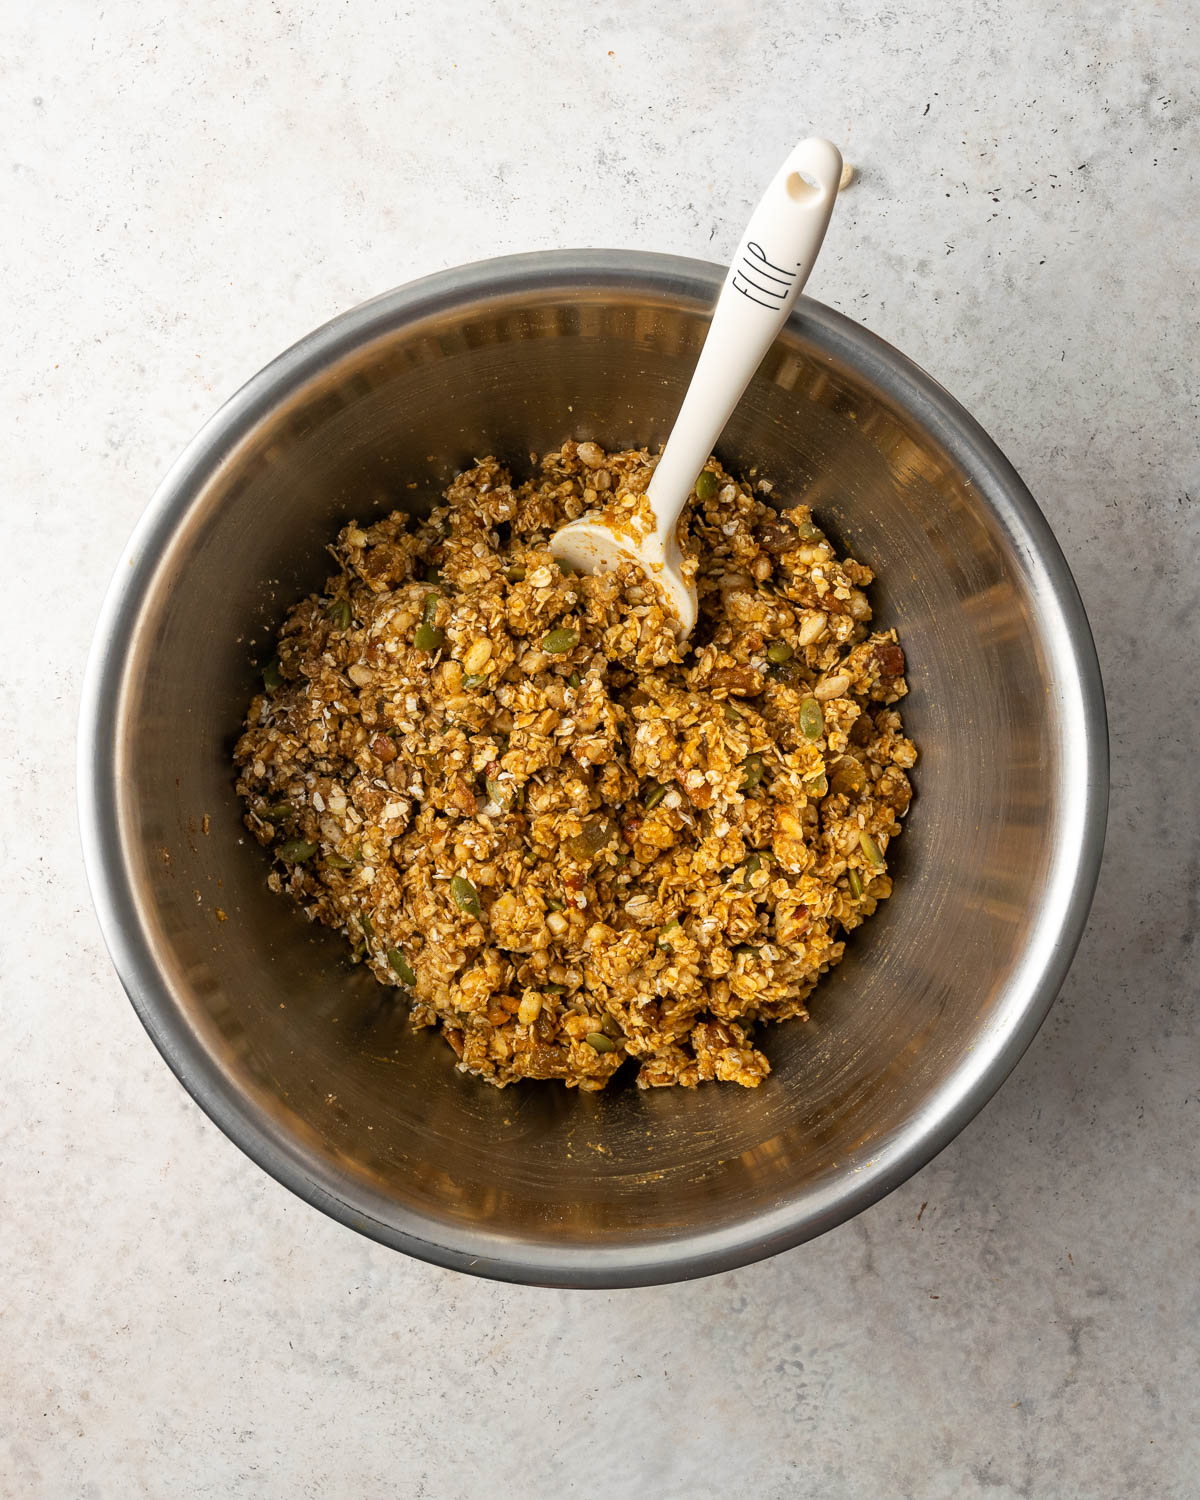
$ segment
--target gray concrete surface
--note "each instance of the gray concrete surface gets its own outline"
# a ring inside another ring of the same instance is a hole
[[[462,0],[432,4],[43,3],[0,17],[4,424],[0,484],[6,548],[0,749],[0,1494],[27,1500],[265,1497],[858,1497],[1184,1497],[1200,1490],[1197,957],[1198,364],[1195,10],[1186,5],[970,0],[965,4],[652,5]],[[719,257],[730,248],[762,181],[797,137],[831,133],[859,168],[811,290],[900,345],[967,403],[1022,470],[1060,536],[1094,620],[1111,700],[1115,794],[1106,863],[1090,928],[1058,1006],[1020,1067],[981,1117],[927,1170],[852,1224],[772,1262],[693,1285],[608,1295],[502,1288],[411,1263],[324,1219],[268,1180],[200,1116],[142,1035],[101,947],[80,868],[72,800],[75,706],[92,621],[119,548],[168,460],[217,403],[277,351],[341,308],[427,270],[511,250],[579,244],[639,246]]]

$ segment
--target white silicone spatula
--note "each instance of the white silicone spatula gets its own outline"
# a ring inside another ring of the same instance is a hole
[[[586,515],[559,530],[549,543],[554,556],[586,573],[627,558],[634,558],[661,588],[687,636],[696,624],[696,590],[682,574],[676,524],[700,471],[752,377],[787,318],[816,261],[838,191],[843,158],[830,141],[813,137],[798,144],[780,167],[750,219],[725,280],[695,372],[647,492],[655,528],[639,539],[608,524],[602,512]]]

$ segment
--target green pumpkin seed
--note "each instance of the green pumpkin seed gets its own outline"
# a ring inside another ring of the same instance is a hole
[[[416,630],[413,640],[414,647],[421,651],[432,653],[441,649],[445,641],[445,632],[423,622]]]
[[[805,738],[814,742],[822,737],[825,728],[823,709],[818,701],[810,696],[802,700],[799,709],[799,727]]]
[[[268,805],[259,816],[273,823],[289,820],[295,816],[296,810],[289,801],[283,800]]]
[[[393,948],[388,950],[387,958],[390,966],[404,984],[410,988],[416,985],[416,976],[412,967],[400,949]]]
[[[559,558],[556,561],[560,573],[564,576],[573,576],[574,570],[571,564],[563,559]]]
[[[481,909],[477,891],[471,882],[464,877],[455,875],[450,882],[450,888],[452,897],[459,908],[470,915],[480,917]]]
[[[468,690],[472,690],[482,685],[487,679],[486,674],[466,674],[462,680],[462,687]]]
[[[698,476],[695,483],[695,491],[697,498],[701,501],[708,501],[715,497],[719,487],[717,477],[711,470],[705,469]]]
[[[424,597],[422,612],[422,624],[431,625],[435,622],[440,595],[435,592],[431,592]]]
[[[275,655],[262,669],[262,678],[265,689],[269,692],[275,691],[282,685],[283,679],[279,657]]]
[[[516,583],[524,581],[527,575],[527,571],[525,567],[519,565],[515,565],[504,570],[504,576],[507,581],[511,583]]]
[[[794,653],[792,646],[785,641],[774,641],[767,647],[766,654],[768,660],[774,664],[782,664],[787,662],[793,657]]]
[[[577,671],[572,671],[567,678],[568,685],[576,689],[582,687],[582,679],[580,675]]]
[[[615,1040],[620,1039],[624,1034],[618,1021],[611,1014],[606,1012],[602,1019],[601,1028],[605,1035]]]
[[[645,797],[643,803],[644,807],[648,811],[652,810],[660,804],[666,796],[668,788],[664,785],[655,783]]]
[[[742,867],[742,890],[751,890],[751,876],[761,870],[763,866],[763,860],[760,854],[754,853],[744,863]]]
[[[293,864],[305,862],[315,854],[318,848],[317,844],[300,839],[293,839],[278,846],[275,852],[285,863]]]
[[[816,542],[824,539],[824,533],[810,520],[796,524],[797,535],[803,540],[809,542]]]
[[[661,948],[667,948],[671,946],[668,940],[673,933],[682,930],[682,924],[677,918],[673,918],[662,927],[656,945]]]
[[[865,830],[861,830],[859,834],[859,841],[862,851],[868,862],[877,868],[883,868],[885,863],[883,855],[873,837]]]
[[[818,772],[805,778],[805,789],[809,796],[820,799],[826,795],[829,789],[828,779],[823,772]]]
[[[765,766],[761,755],[754,754],[747,757],[742,763],[743,778],[740,784],[740,790],[745,791],[755,788],[762,782],[765,772]]]
[[[598,1053],[610,1053],[616,1050],[616,1043],[602,1032],[592,1032],[585,1036],[585,1042]]]
[[[360,919],[360,924],[363,932],[368,941],[373,941],[375,937],[375,933],[372,920],[369,914],[363,913]]]
[[[327,616],[335,628],[343,631],[349,628],[352,620],[352,612],[350,602],[346,597],[335,599],[327,611]]]
[[[544,993],[557,996],[567,993],[567,986],[560,984],[553,984],[548,984],[543,987]]]
[[[859,899],[863,894],[864,887],[862,879],[857,870],[853,868],[849,868],[847,873],[851,892],[853,899]]]
[[[353,864],[352,860],[336,852],[332,852],[325,856],[325,864],[331,868],[342,870],[351,868]]]
[[[563,627],[550,631],[543,639],[541,643],[541,649],[548,654],[565,654],[577,646],[580,638],[577,630]]]
[[[742,943],[735,946],[733,950],[735,955],[747,957],[750,956],[757,956],[761,950],[757,947],[749,944]]]
[[[562,912],[565,908],[565,904],[562,900],[555,898],[549,898],[546,904],[548,912]]]
[[[744,717],[729,700],[725,700],[723,704],[724,715],[727,721],[731,723],[740,722]]]

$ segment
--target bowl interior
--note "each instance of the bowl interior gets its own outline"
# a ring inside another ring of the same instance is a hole
[[[1046,966],[1077,876],[1080,810],[1070,786],[1081,753],[1078,696],[1045,563],[1053,544],[988,495],[988,478],[915,385],[902,391],[847,323],[805,302],[759,373],[718,449],[727,466],[769,478],[775,500],[809,502],[836,539],[876,570],[875,618],[900,630],[912,689],[902,711],[920,750],[915,799],[898,852],[896,890],[811,998],[812,1021],[771,1028],[763,1044],[775,1070],[765,1087],[640,1092],[629,1083],[592,1096],[532,1083],[500,1092],[455,1072],[449,1047],[429,1033],[413,1033],[393,995],[345,962],[345,946],[267,890],[265,855],[243,829],[231,771],[231,749],[283,611],[330,571],[324,545],[345,521],[428,504],[456,469],[491,451],[526,473],[530,456],[571,436],[618,447],[664,440],[702,341],[716,280],[691,266],[692,274],[544,276],[379,299],[299,346],[231,403],[179,463],[134,543],[129,582],[112,609],[96,778],[112,801],[111,837],[102,857],[121,934],[108,933],[132,996],[172,1065],[233,1137],[298,1190],[367,1231],[443,1262],[535,1280],[642,1280],[745,1258],[824,1228],[854,1208],[856,1187],[915,1164],[897,1153],[920,1134],[930,1153],[979,1104],[971,1089],[1007,1047],[1014,1058],[1044,1009]]]

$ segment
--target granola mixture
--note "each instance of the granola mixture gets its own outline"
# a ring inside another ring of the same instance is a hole
[[[867,566],[837,556],[803,505],[780,513],[710,459],[683,520],[699,593],[700,623],[682,647],[650,583],[631,565],[593,577],[564,574],[546,548],[558,525],[606,502],[636,511],[656,461],[646,450],[607,454],[592,442],[568,442],[519,484],[491,457],[456,478],[439,507],[422,520],[398,511],[371,526],[347,525],[333,549],[339,571],[289,614],[235,753],[248,827],[277,861],[269,879],[316,919],[341,930],[380,982],[407,992],[415,1026],[440,1026],[462,1069],[500,1086],[529,1077],[597,1090],[631,1057],[642,1087],[730,1080],[753,1088],[770,1070],[755,1041],[767,1023],[803,1017],[813,984],[843,956],[844,940],[892,892],[886,854],[912,798],[907,772],[917,757],[894,706],[907,690],[896,632],[871,630]]]

